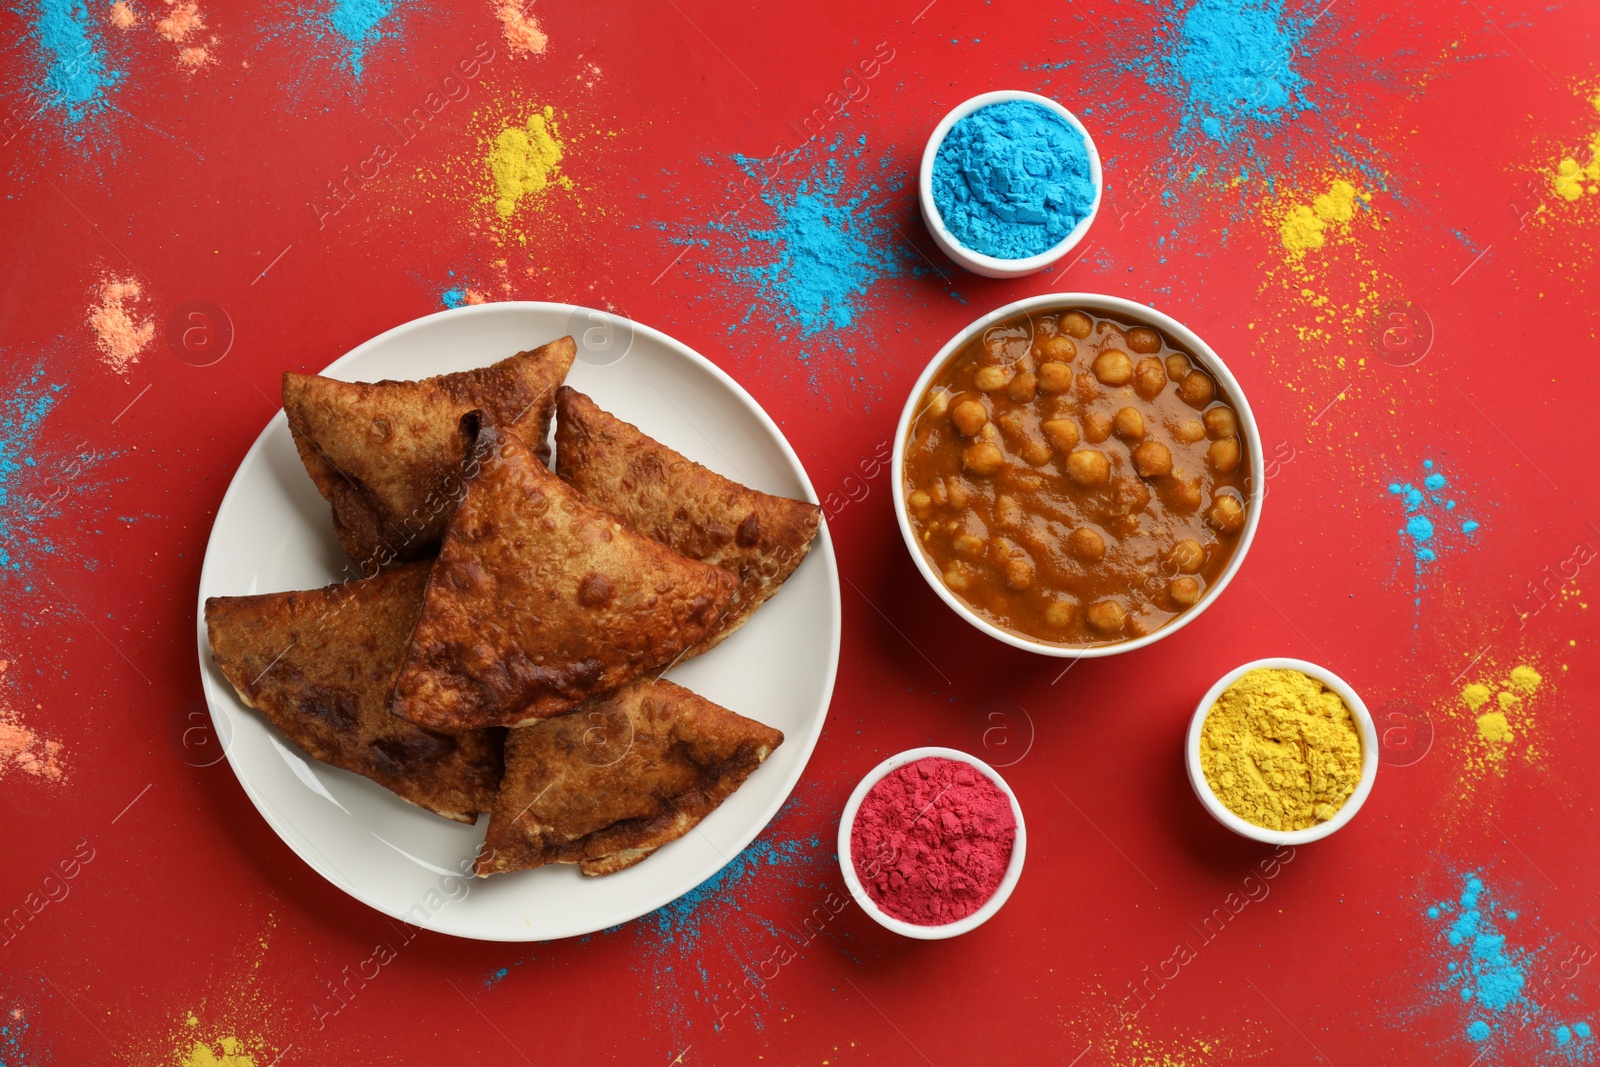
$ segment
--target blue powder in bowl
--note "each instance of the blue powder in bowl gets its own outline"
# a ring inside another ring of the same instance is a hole
[[[967,248],[999,259],[1020,259],[1044,253],[1064,239],[1091,210],[1095,197],[1087,146],[1081,133],[1056,113],[1030,101],[1008,101],[983,107],[954,123],[936,152],[932,176],[933,199],[939,216],[958,241]]]

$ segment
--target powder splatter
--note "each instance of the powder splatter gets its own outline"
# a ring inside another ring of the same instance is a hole
[[[1591,1062],[1595,1048],[1592,1021],[1584,1017],[1572,977],[1593,954],[1563,938],[1528,938],[1529,918],[1503,902],[1480,870],[1461,875],[1458,895],[1427,907],[1436,979],[1430,987],[1431,1008],[1453,1019],[1458,1041],[1487,1055],[1483,1045],[1493,1040],[1498,1062],[1528,1062],[1546,1052],[1557,1052],[1570,1062]]]
[[[164,39],[175,43],[187,40],[193,33],[204,29],[205,23],[196,3],[186,0],[167,0],[167,12],[156,24],[156,30]]]
[[[221,973],[212,973],[204,985],[213,991],[192,1009],[178,1013],[178,1021],[163,1035],[151,1035],[139,1042],[141,1054],[127,1057],[132,1062],[160,1064],[164,1067],[267,1067],[280,1061],[294,1042],[281,1043],[266,1036],[270,1029],[288,1030],[291,1004],[280,1002],[277,994],[262,985],[261,968],[278,921],[270,914],[254,944],[253,953],[205,958]],[[302,993],[299,1003],[293,1003],[294,1014],[304,1013]]]
[[[1483,757],[1490,762],[1502,761],[1513,749],[1513,744],[1520,742],[1523,750],[1531,754],[1527,741],[1532,722],[1530,714],[1532,699],[1543,682],[1541,673],[1529,664],[1519,664],[1505,677],[1497,680],[1491,676],[1467,683],[1460,691],[1460,699],[1474,719]]]
[[[9,772],[15,770],[46,781],[56,782],[65,778],[65,750],[61,742],[42,738],[23,721],[21,715],[4,699],[0,697],[0,780]],[[7,660],[0,660],[0,679],[11,665]],[[0,1059],[0,1067],[6,1062]]]
[[[1279,234],[1283,245],[1293,256],[1300,257],[1309,251],[1322,248],[1330,233],[1347,233],[1358,202],[1365,203],[1371,200],[1371,193],[1359,192],[1353,182],[1338,177],[1331,182],[1327,191],[1314,197],[1309,203],[1292,203],[1279,224]]]
[[[1550,176],[1551,186],[1555,195],[1568,202],[1579,200],[1585,196],[1600,195],[1600,128],[1589,138],[1589,159],[1583,160],[1577,156],[1565,156],[1556,166]],[[1593,107],[1600,113],[1600,91],[1597,91],[1591,101]]]
[[[124,77],[123,73],[108,66],[104,53],[91,35],[91,20],[84,0],[39,0],[38,13],[33,25],[33,35],[46,68],[39,94],[47,100],[46,106],[59,108],[71,125],[109,106],[108,94]]]
[[[24,381],[9,387],[0,404],[0,571],[20,574],[29,570],[32,558],[39,553],[52,554],[55,545],[39,530],[41,520],[50,516],[54,492],[48,489],[46,475],[35,452],[40,428],[56,404],[63,385],[45,382],[43,370],[37,367]]]
[[[481,304],[487,301],[488,297],[484,292],[476,289],[457,287],[452,287],[441,292],[440,299],[444,307],[451,308]]]
[[[559,135],[554,107],[547,106],[529,116],[524,125],[507,127],[499,132],[489,153],[488,164],[496,189],[495,211],[502,219],[510,217],[525,197],[537,197],[552,185],[572,189],[571,179],[557,173],[565,151]]]
[[[138,23],[138,16],[126,0],[117,0],[112,5],[108,18],[112,25],[120,29],[126,30],[131,28]]]
[[[326,21],[345,41],[348,49],[348,61],[353,75],[358,82],[363,78],[365,60],[368,49],[386,35],[377,27],[392,14],[393,6],[391,0],[334,0]]]
[[[207,46],[189,46],[180,49],[177,58],[178,65],[185,70],[193,71],[205,66],[214,64],[218,62]]]
[[[542,55],[548,46],[548,37],[540,27],[536,17],[524,10],[524,6],[507,0],[503,0],[495,5],[496,18],[501,22],[503,38],[508,49],[514,55]]]
[[[109,276],[101,281],[98,303],[89,309],[87,322],[95,334],[103,362],[116,372],[126,374],[154,336],[154,323],[148,319],[139,320],[133,306],[142,298],[142,289],[138,281],[131,277],[121,279]]]
[[[5,995],[0,998],[0,1067],[28,1067],[50,1063],[48,1049],[42,1048],[32,1022],[33,1006],[7,990]]]
[[[1451,490],[1449,481],[1432,459],[1425,459],[1422,465],[1424,473],[1420,485],[1397,481],[1388,483],[1387,493],[1401,503],[1403,524],[1398,530],[1406,556],[1410,559],[1417,579],[1415,604],[1420,606],[1425,574],[1441,555],[1471,543],[1482,524],[1477,519],[1464,516]]]

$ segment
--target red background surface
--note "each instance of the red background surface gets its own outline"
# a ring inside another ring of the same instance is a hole
[[[217,65],[186,76],[155,37],[103,38],[126,76],[107,110],[74,125],[47,111],[2,149],[0,332],[8,397],[39,371],[61,387],[5,505],[50,470],[70,489],[51,516],[12,528],[17,566],[0,577],[5,704],[66,752],[62,781],[5,773],[0,909],[18,906],[83,841],[95,857],[0,953],[7,1063],[178,1063],[196,1042],[237,1036],[255,1063],[433,1062],[838,1063],[1566,1062],[1548,1027],[1587,1019],[1598,1001],[1592,964],[1536,1004],[1532,1027],[1473,1044],[1431,905],[1458,897],[1466,872],[1481,871],[1529,968],[1600,944],[1596,926],[1595,629],[1582,569],[1544,611],[1519,619],[1526,586],[1600,538],[1593,458],[1597,213],[1549,195],[1549,169],[1595,131],[1597,13],[1588,5],[1430,5],[1406,15],[1348,0],[1317,21],[1300,68],[1322,110],[1277,138],[1268,171],[1229,185],[1228,152],[1202,144],[1205,178],[1173,165],[1174,100],[1105,62],[1150,48],[1148,11],[1085,2],[1038,10],[1002,3],[742,5],[703,0],[606,6],[540,2],[544,56],[508,55],[487,2],[397,7],[356,82],[336,39],[310,35],[293,7],[245,2],[206,10]],[[200,698],[192,613],[211,517],[241,456],[274,411],[282,370],[316,370],[372,335],[435,309],[454,283],[506,297],[611,306],[680,338],[732,372],[782,425],[825,498],[844,579],[845,651],[826,731],[794,798],[762,838],[769,850],[689,908],[579,940],[519,947],[407,934],[307,870],[259,819],[225,763],[201,767],[181,737]],[[1255,544],[1238,580],[1202,619],[1153,649],[1072,668],[985,640],[942,607],[907,559],[877,465],[911,381],[950,334],[999,303],[1052,289],[1106,292],[1156,304],[1208,338],[1241,380],[1279,463]],[[733,206],[734,153],[763,158],[882,40],[895,57],[833,129],[908,177],[934,122],[962,98],[997,87],[1040,88],[1086,116],[1105,159],[1111,198],[1071,270],[1004,284],[966,276],[936,258],[908,186],[874,193],[908,240],[951,276],[881,278],[861,299],[853,326],[805,337],[773,300],[741,299],[706,269],[732,253],[707,221]],[[1193,930],[1269,854],[1213,824],[1184,780],[1181,739],[1196,700],[1228,668],[1268,654],[1307,657],[1341,672],[1376,710],[1399,700],[1433,725],[1424,758],[1386,762],[1365,810],[1334,838],[1305,848],[1209,943]],[[984,928],[955,942],[910,944],[848,908],[807,944],[792,931],[841,884],[832,847],[838,812],[858,777],[887,754],[920,744],[954,744],[1003,764],[1029,819],[1029,862],[1011,902]],[[522,117],[548,103],[563,117],[573,189],[528,218],[529,246],[500,247],[473,220],[485,154],[474,116]],[[324,229],[306,205],[480,40],[498,48],[478,82]],[[1430,457],[1482,528],[1427,566],[1419,593],[1390,481],[1419,481]],[[1346,173],[1373,197],[1353,228],[1308,265],[1310,300],[1279,245],[1272,206],[1305,201]],[[1511,755],[1489,767],[1458,690],[1524,662],[1545,676]],[[138,272],[157,337],[123,375],[100,362],[85,318],[101,277]],[[225,308],[236,339],[220,363],[188,366],[162,336],[169,315],[193,298]],[[1424,359],[1401,367],[1369,344],[1367,322],[1389,300],[1422,308],[1436,333]],[[0,14],[8,108],[39,79],[26,6]],[[398,956],[319,1029],[328,986],[385,942]],[[1183,939],[1198,956],[1136,1016],[1127,990]],[[784,942],[798,952],[736,1016],[733,986]],[[97,458],[82,473],[66,469],[82,441]]]

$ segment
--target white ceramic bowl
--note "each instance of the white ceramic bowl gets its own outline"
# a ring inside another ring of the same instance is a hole
[[[1028,275],[1048,268],[1081,242],[1094,220],[1103,201],[1104,183],[1100,158],[1095,144],[1086,127],[1072,112],[1050,98],[1021,90],[1000,90],[974,96],[951,110],[934,129],[923,152],[919,175],[919,198],[923,219],[935,242],[950,259],[971,272],[993,278],[1013,278]],[[987,255],[966,247],[946,226],[934,203],[932,184],[934,162],[940,146],[954,124],[968,115],[990,105],[1010,101],[1027,101],[1043,107],[1060,116],[1083,136],[1087,152],[1094,195],[1089,212],[1062,241],[1038,255],[1017,259],[1006,259]]]
[[[986,763],[964,752],[942,747],[921,747],[902,752],[883,761],[865,776],[852,793],[844,809],[839,826],[837,851],[844,881],[857,904],[879,924],[892,931],[914,939],[933,940],[951,938],[975,929],[994,915],[1008,899],[1020,878],[1026,851],[1026,833],[1023,814],[1014,792],[1000,775]],[[860,806],[871,789],[890,772],[930,756],[968,764],[993,782],[1009,799],[1016,826],[1015,840],[1006,873],[995,892],[977,911],[956,922],[935,926],[913,924],[891,916],[878,907],[862,884],[854,866],[851,850],[851,831]]]
[[[896,432],[892,476],[897,519],[908,551],[928,584],[957,614],[987,635],[1019,648],[1060,658],[1095,658],[1128,652],[1155,643],[1192,622],[1221,594],[1241,567],[1258,526],[1265,489],[1264,460],[1258,426],[1238,382],[1217,354],[1197,335],[1171,317],[1146,306],[1117,297],[1082,293],[1059,293],[1031,297],[1004,306],[980,318],[953,337],[930,361],[909,394]],[[1041,641],[999,627],[982,618],[949,589],[917,541],[907,509],[903,467],[905,452],[919,403],[934,376],[962,345],[994,324],[1018,313],[1060,307],[1076,307],[1110,314],[1159,329],[1173,345],[1190,353],[1197,364],[1217,380],[1220,397],[1234,406],[1250,464],[1246,523],[1229,564],[1196,604],[1164,626],[1142,637],[1095,645],[1062,645]]]
[[[1297,846],[1327,837],[1347,824],[1361,808],[1372,789],[1379,765],[1379,744],[1373,719],[1362,699],[1344,680],[1327,669],[1303,660],[1288,658],[1267,658],[1247,663],[1224,675],[1202,698],[1191,721],[1186,740],[1186,765],[1190,782],[1196,794],[1211,815],[1228,828],[1241,836],[1269,844]],[[1226,808],[1211,789],[1201,767],[1199,745],[1204,722],[1210,710],[1225,689],[1249,671],[1263,668],[1296,670],[1318,680],[1339,695],[1351,712],[1361,732],[1363,751],[1361,779],[1356,789],[1332,819],[1302,830],[1280,831],[1256,826]]]

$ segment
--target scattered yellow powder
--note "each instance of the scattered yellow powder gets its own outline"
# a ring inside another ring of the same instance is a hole
[[[500,131],[489,154],[489,166],[496,185],[495,211],[502,218],[509,218],[525,195],[537,195],[553,184],[571,189],[571,180],[556,174],[563,155],[563,146],[558,136],[554,108],[548,105],[529,117],[524,127],[512,126]]]
[[[1462,689],[1462,696],[1470,709],[1475,711],[1493,697],[1493,692],[1488,685],[1480,683],[1470,683]]]
[[[148,320],[137,321],[129,304],[142,298],[142,290],[136,279],[107,277],[101,283],[99,304],[90,306],[87,323],[95,333],[103,362],[119,373],[125,373],[138,359],[143,349],[154,336],[154,323]]]
[[[1513,667],[1508,676],[1494,685],[1481,681],[1468,684],[1461,689],[1461,698],[1472,713],[1488,708],[1475,716],[1482,757],[1492,764],[1502,760],[1508,753],[1520,730],[1526,732],[1527,719],[1526,698],[1535,693],[1544,679],[1534,667],[1525,664]],[[1513,724],[1513,716],[1519,721]]]
[[[1544,679],[1534,668],[1524,665],[1519,665],[1511,670],[1508,682],[1511,686],[1525,693],[1533,693]]]
[[[1344,701],[1320,682],[1297,670],[1256,668],[1229,685],[1207,714],[1200,740],[1200,762],[1208,784],[1225,807],[1254,825],[1273,830],[1302,830],[1331,818],[1354,792],[1361,779],[1363,755],[1360,731]]]
[[[515,55],[543,55],[548,43],[548,37],[541,29],[535,17],[526,13],[521,6],[508,0],[501,0],[496,5],[496,16],[502,25],[503,37],[509,51]]]
[[[1326,193],[1315,196],[1310,204],[1291,205],[1280,224],[1279,231],[1283,246],[1296,256],[1302,256],[1305,252],[1323,247],[1327,233],[1332,228],[1346,229],[1353,218],[1357,199],[1370,201],[1370,194],[1360,194],[1353,183],[1344,179],[1334,179]]]
[[[138,17],[126,0],[116,0],[111,7],[109,17],[110,22],[117,28],[125,30],[130,28],[137,23]]]
[[[1568,201],[1577,201],[1587,193],[1592,195],[1600,192],[1600,129],[1590,138],[1590,160],[1581,164],[1576,156],[1569,156],[1562,159],[1551,176],[1552,188],[1557,195]],[[1600,92],[1590,102],[1600,112]]]
[[[224,1036],[217,1042],[215,1048],[208,1044],[196,1042],[191,1051],[180,1060],[180,1067],[255,1067],[254,1059],[243,1051],[244,1046],[236,1037]]]
[[[156,30],[164,38],[173,42],[185,41],[193,32],[204,28],[205,23],[196,3],[191,0],[166,0],[168,7],[168,14],[156,22]]]
[[[1489,712],[1477,717],[1478,732],[1481,739],[1495,746],[1490,752],[1491,758],[1498,758],[1504,754],[1504,746],[1512,740],[1514,736],[1507,717],[1503,712]]]

